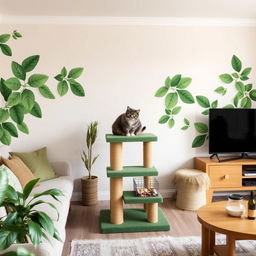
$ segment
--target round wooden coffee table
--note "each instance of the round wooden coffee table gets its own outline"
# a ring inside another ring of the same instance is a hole
[[[225,256],[223,255],[231,256],[235,256],[235,240],[256,240],[256,220],[251,220],[247,219],[247,211],[241,218],[233,217],[228,216],[225,210],[225,208],[227,201],[222,202],[217,202],[208,204],[202,207],[198,210],[197,215],[199,221],[202,225],[202,243],[201,256],[206,256],[213,255],[214,251],[218,256]],[[227,240],[226,245],[215,245],[215,232],[227,235]],[[247,203],[245,200],[245,208],[247,208]]]

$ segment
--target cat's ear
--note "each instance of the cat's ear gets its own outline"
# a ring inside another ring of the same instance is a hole
[[[139,113],[140,113],[140,109],[137,109],[136,112]]]
[[[128,105],[127,108],[127,110],[130,110],[131,109]]]

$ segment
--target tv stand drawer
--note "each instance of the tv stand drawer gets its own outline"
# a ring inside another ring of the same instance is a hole
[[[211,187],[215,188],[219,188],[230,187],[230,188],[235,187],[240,187],[242,186],[241,182],[242,174],[242,166],[240,165],[224,165],[220,166],[209,166],[209,174],[211,181]]]

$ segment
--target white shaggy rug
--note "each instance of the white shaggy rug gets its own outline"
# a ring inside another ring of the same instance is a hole
[[[70,256],[200,256],[201,242],[201,237],[180,237],[160,236],[162,237],[157,237],[134,239],[125,239],[121,240],[117,239],[109,240],[102,240],[98,239],[94,240],[73,240],[71,247],[71,252]],[[236,241],[236,256],[256,256],[256,241]],[[216,244],[226,244],[225,236],[221,235],[217,235]]]

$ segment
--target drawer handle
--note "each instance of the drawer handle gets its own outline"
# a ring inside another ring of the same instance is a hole
[[[224,179],[229,179],[230,176],[227,174],[225,176],[224,174]]]

